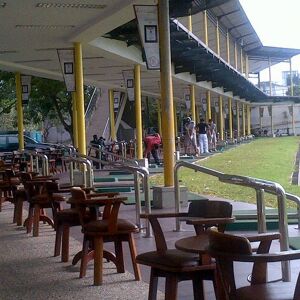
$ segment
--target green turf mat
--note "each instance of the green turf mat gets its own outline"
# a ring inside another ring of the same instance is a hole
[[[257,219],[257,210],[255,209],[251,209],[253,210],[237,210],[233,211],[233,215],[235,216],[237,220],[250,219]],[[276,209],[266,209],[266,218],[269,219],[277,219],[278,217],[278,210]],[[293,218],[297,216],[297,210],[292,208],[288,208],[290,209],[287,209],[288,218]]]
[[[132,192],[132,188],[130,187],[102,187],[100,188],[96,188],[95,191],[98,192],[117,192],[121,193]]]

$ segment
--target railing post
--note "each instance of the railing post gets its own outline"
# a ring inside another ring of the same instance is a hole
[[[134,188],[135,192],[136,208],[136,224],[141,230],[141,223],[140,219],[141,207],[140,190],[140,177],[138,172],[136,170],[134,173]]]
[[[175,213],[179,213],[180,211],[180,187],[178,175],[179,170],[180,166],[179,164],[175,164],[174,171],[174,187],[175,205]],[[175,231],[180,231],[181,229],[181,224],[179,218],[175,218]]]
[[[265,203],[264,196],[264,189],[256,189],[256,194],[257,210],[258,228],[258,233],[263,233],[267,232],[266,219]]]

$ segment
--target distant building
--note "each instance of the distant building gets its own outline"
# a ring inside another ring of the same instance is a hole
[[[274,82],[271,82],[271,85],[272,93],[270,93],[270,85],[269,81],[262,81],[264,82],[260,82],[260,89],[264,92],[269,95],[276,96],[286,96],[286,94],[288,90],[288,86],[286,85],[279,84]]]

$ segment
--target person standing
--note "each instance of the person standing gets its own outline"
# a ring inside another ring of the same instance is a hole
[[[186,129],[186,133],[184,141],[185,154],[190,154],[188,150],[189,148],[193,148],[194,150],[194,154],[198,155],[199,154],[199,150],[197,146],[196,130],[195,123],[189,116],[186,120],[185,129]]]
[[[209,140],[209,144],[211,151],[216,151],[217,137],[217,130],[216,125],[211,118],[210,120],[209,118],[209,125],[208,123],[209,128],[209,132],[208,136]]]
[[[201,154],[205,153],[209,153],[208,148],[208,140],[207,135],[208,129],[208,125],[205,123],[203,117],[202,119],[201,117],[200,122],[197,126],[199,134],[199,138],[200,152]]]

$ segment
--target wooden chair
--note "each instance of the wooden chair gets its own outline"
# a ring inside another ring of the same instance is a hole
[[[226,201],[212,200],[198,200],[196,201],[191,201],[187,213],[181,213],[180,220],[192,225],[193,225],[197,234],[199,234],[203,231],[212,226],[217,227],[219,232],[224,232],[227,224],[231,223],[235,220],[232,216],[232,204]],[[219,221],[222,219],[222,222]]]
[[[158,279],[160,277],[166,278],[165,293],[165,300],[173,300],[177,299],[177,286],[179,281],[188,280],[192,280],[193,282],[194,299],[204,299],[203,286],[203,280],[212,280],[216,291],[216,280],[215,263],[203,264],[199,254],[188,253],[175,249],[168,249],[161,225],[158,220],[160,218],[181,217],[185,215],[184,213],[169,213],[165,214],[140,215],[149,219],[153,230],[156,244],[156,250],[140,254],[136,258],[137,262],[151,267],[151,272],[149,290],[148,299],[152,300],[156,299]]]
[[[272,240],[280,238],[280,234],[264,234],[250,237],[236,236],[217,232],[213,230],[209,230],[209,253],[216,259],[217,269],[220,274],[223,289],[226,295],[226,300],[254,300],[258,299],[269,300],[300,300],[300,278],[299,276],[295,289],[295,284],[288,282],[267,282],[267,262],[278,262],[296,259],[300,259],[300,251],[289,251],[269,253]],[[235,280],[234,267],[233,263],[236,261],[241,262],[254,262],[253,266],[251,280],[251,285],[245,286],[240,288],[236,288]],[[253,253],[250,242],[260,242],[257,252]]]
[[[68,262],[69,258],[69,237],[70,227],[77,226],[81,226],[79,215],[77,209],[72,204],[71,207],[61,210],[54,209],[54,220],[56,231],[54,254],[55,257],[61,255],[61,262]],[[110,193],[105,193],[85,194],[86,199],[92,199],[96,197],[114,197],[120,194],[117,192],[112,192]],[[81,252],[73,258],[72,264],[75,265],[81,258]],[[57,190],[52,191],[56,193],[61,193],[62,189]],[[63,192],[70,192],[70,188],[66,189],[63,189]]]
[[[74,204],[79,213],[80,221],[82,225],[82,230],[84,235],[82,253],[81,258],[80,277],[85,276],[88,261],[94,258],[94,285],[102,285],[102,262],[104,255],[103,243],[110,242],[114,242],[115,246],[115,256],[111,253],[106,252],[108,259],[116,264],[118,273],[125,273],[122,243],[124,241],[128,242],[134,271],[135,277],[136,280],[140,280],[140,271],[136,261],[136,249],[133,234],[139,231],[138,227],[134,224],[126,220],[118,218],[118,213],[121,203],[128,198],[124,197],[100,198],[87,199],[85,192],[79,188],[71,188],[71,203]],[[101,219],[98,218],[91,221],[91,215],[97,215],[99,206],[104,206],[102,217]],[[90,216],[86,218],[87,206],[90,210]]]

